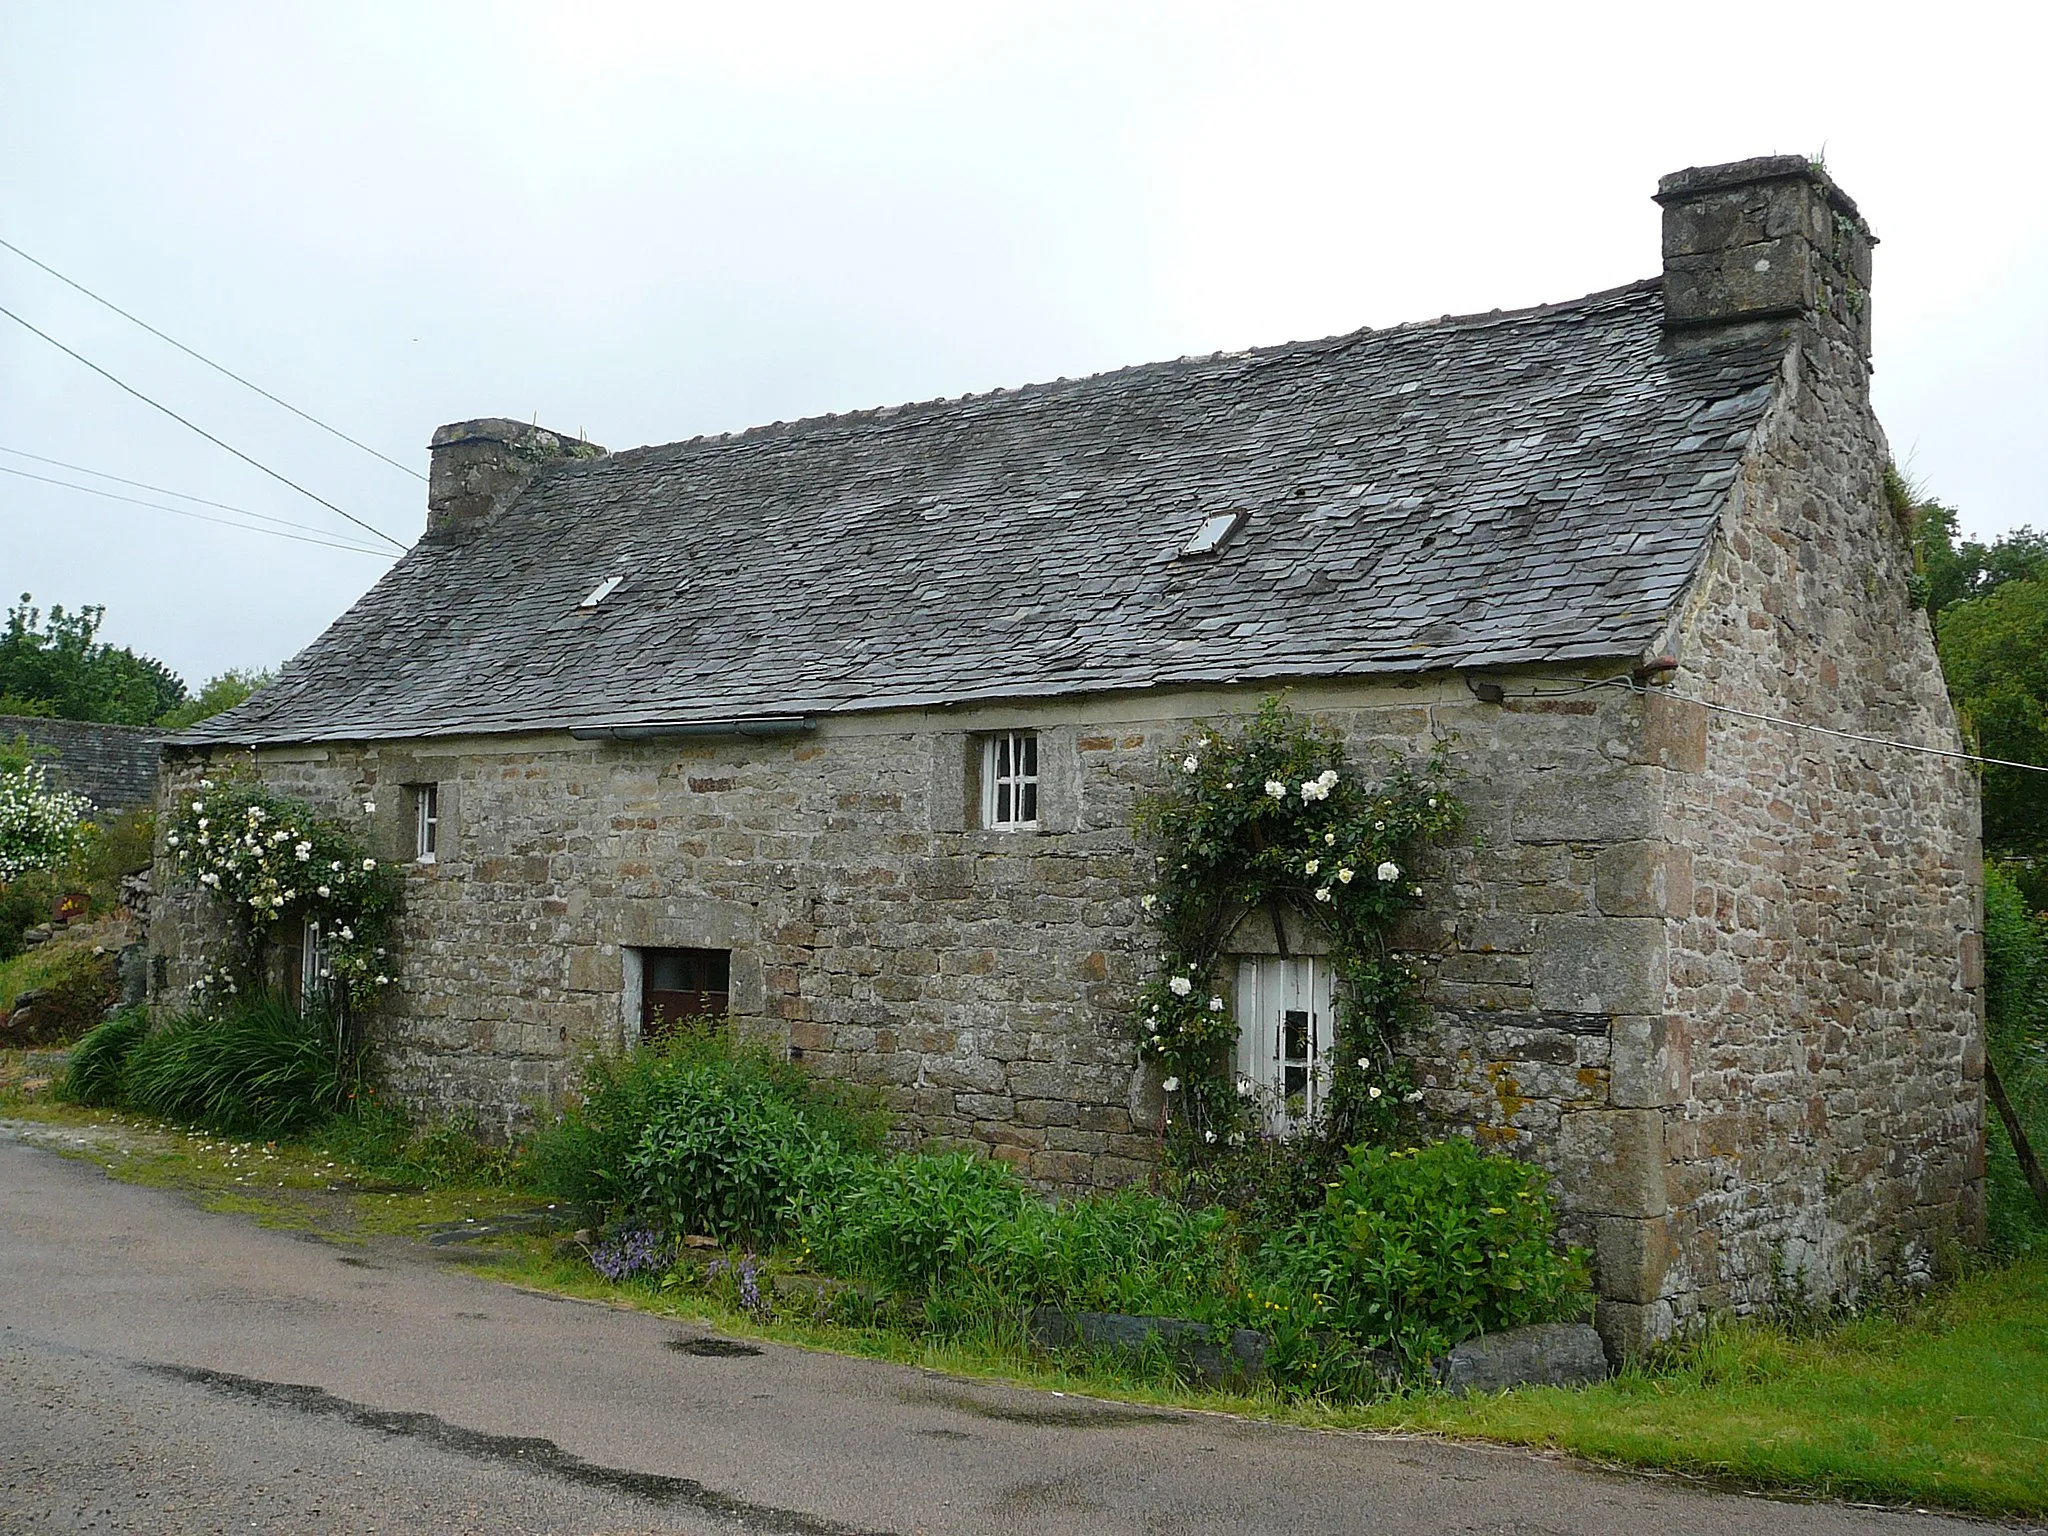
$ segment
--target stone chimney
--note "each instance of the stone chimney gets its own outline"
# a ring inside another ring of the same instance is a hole
[[[1877,243],[1852,201],[1816,163],[1800,156],[1773,156],[1676,172],[1661,179],[1655,200],[1663,207],[1663,260],[1667,333],[1676,341],[1711,336],[1716,330],[1807,317],[1837,331],[1867,367],[1870,356],[1871,248]]]
[[[443,425],[432,436],[426,542],[447,543],[459,541],[514,501],[544,466],[557,461],[603,457],[605,450],[579,438],[511,420],[488,418]]]

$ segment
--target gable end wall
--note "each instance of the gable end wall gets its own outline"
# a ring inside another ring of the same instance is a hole
[[[1696,770],[1670,783],[1664,836],[1690,869],[1691,910],[1670,921],[1661,1116],[1672,1206],[1667,1216],[1603,1234],[1603,1246],[1640,1262],[1636,1306],[1609,1307],[1609,1323],[1626,1335],[1654,1338],[1702,1307],[1755,1308],[1786,1285],[1837,1298],[1877,1278],[1915,1283],[1930,1278],[1941,1242],[1981,1230],[1983,1173],[1981,876],[1976,782],[1967,764],[1692,709],[1705,746]],[[1841,327],[1811,326],[1788,360],[1776,407],[1755,441],[1676,638],[1670,693],[1846,731],[1956,750],[1961,744],[1925,615],[1909,605],[1910,550],[1882,495],[1888,449],[1868,405],[1861,355]]]

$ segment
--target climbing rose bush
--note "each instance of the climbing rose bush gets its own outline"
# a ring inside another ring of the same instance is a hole
[[[1444,747],[1420,767],[1392,758],[1377,783],[1346,758],[1341,739],[1269,697],[1247,722],[1198,727],[1167,756],[1165,788],[1141,804],[1139,826],[1155,851],[1155,882],[1140,904],[1158,927],[1161,965],[1133,1002],[1132,1029],[1142,1056],[1161,1065],[1167,1097],[1169,1145],[1186,1161],[1223,1154],[1255,1132],[1258,1111],[1248,1084],[1227,1072],[1239,1030],[1222,972],[1222,947],[1242,919],[1256,911],[1294,910],[1326,935],[1337,984],[1335,1047],[1326,1082],[1326,1131],[1346,1142],[1386,1139],[1413,1088],[1393,1046],[1416,979],[1390,942],[1396,920],[1425,896],[1415,871],[1429,846],[1451,837],[1463,820]]]
[[[80,851],[90,830],[91,803],[85,798],[49,785],[42,767],[32,763],[10,771],[0,771],[0,883],[9,883],[32,871],[59,868]]]
[[[366,1006],[391,977],[387,938],[398,895],[397,876],[369,854],[362,840],[335,821],[317,817],[304,804],[273,795],[250,777],[201,778],[196,791],[183,795],[164,841],[177,871],[211,895],[237,937],[236,951],[202,976],[200,991],[234,992],[256,979],[257,965],[270,937],[281,925],[320,924],[328,979],[351,1006]]]

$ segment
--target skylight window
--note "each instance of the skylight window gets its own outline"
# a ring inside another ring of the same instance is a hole
[[[1215,554],[1244,524],[1248,515],[1242,510],[1232,510],[1207,516],[1196,532],[1179,552],[1181,558],[1200,557]]]
[[[594,609],[607,597],[622,584],[624,577],[620,575],[613,575],[605,579],[590,592],[578,605],[580,609]]]

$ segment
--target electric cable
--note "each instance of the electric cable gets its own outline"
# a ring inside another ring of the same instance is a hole
[[[0,306],[0,315],[15,322],[133,396],[246,463],[402,551],[406,547],[396,539],[236,448],[155,400],[49,335],[4,306]]]
[[[319,534],[330,534],[329,530],[164,487],[124,477],[59,460],[0,445],[0,453],[114,482],[120,484],[235,513],[239,515]],[[87,486],[72,489],[89,490]],[[50,481],[54,484],[65,484],[60,481]]]
[[[1653,694],[1696,705],[1709,711],[1835,738],[1990,766],[1998,766],[2048,774],[2048,766],[1980,755],[1863,733],[1845,731],[1712,702],[1658,688],[1654,689],[1628,675],[1588,681],[1575,687],[1543,690],[1521,690],[1503,695],[1514,698],[1546,698],[1570,696],[1608,687],[1621,687],[1641,697]]]
[[[92,487],[84,486],[6,466],[0,464],[0,473],[100,497],[164,511],[202,521],[340,550],[365,554],[388,560],[392,557],[385,551],[364,545],[338,542],[330,538],[287,532],[278,529],[237,522],[184,508],[169,506]],[[224,508],[292,528],[307,529],[313,535],[325,534],[326,530],[235,508]],[[224,505],[208,501],[207,505],[220,506]]]
[[[393,467],[424,481],[427,477],[412,467],[394,459],[286,401],[165,333],[8,241],[0,238],[0,245],[80,293],[189,356],[320,429]]]

